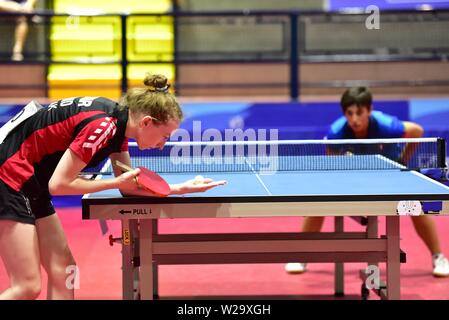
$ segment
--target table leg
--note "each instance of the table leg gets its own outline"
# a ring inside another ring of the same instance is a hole
[[[129,226],[130,228],[133,241],[132,249],[133,265],[133,280],[134,296],[134,300],[139,300],[140,298],[139,285],[140,279],[139,270],[139,266],[135,261],[140,258],[139,257],[140,252],[139,235],[139,229],[138,220],[132,219],[134,220],[130,220],[130,224]]]
[[[335,285],[334,283],[335,296],[344,296],[344,264],[340,262],[336,262],[338,263],[335,263]],[[335,222],[335,232],[344,232],[344,222],[343,217],[335,217],[334,224]]]
[[[400,223],[399,216],[387,216],[386,219],[387,247],[387,298],[396,300],[400,299],[400,239],[399,235],[400,227]]]
[[[155,299],[158,297],[158,273],[159,267],[157,263],[155,262],[153,262],[153,295]],[[160,220],[154,219],[152,220],[153,224],[153,235],[157,235],[158,233],[158,221]]]
[[[369,216],[368,218],[368,222],[366,230],[366,234],[368,239],[377,239],[378,237],[378,217],[376,216]],[[379,268],[379,265],[377,261],[369,261],[368,264],[368,266],[374,266],[378,268]]]
[[[153,300],[153,274],[152,243],[152,232],[153,224],[151,219],[141,219],[140,222],[139,239],[140,237],[140,292],[142,300]]]
[[[133,273],[134,269],[133,264],[133,236],[129,220],[122,220],[122,283],[122,295],[124,300],[134,300],[134,277]]]

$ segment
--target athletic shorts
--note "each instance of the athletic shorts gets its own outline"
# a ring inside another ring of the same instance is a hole
[[[30,196],[25,195],[22,191],[17,192],[0,179],[0,220],[10,220],[30,224],[35,224],[35,220],[49,216],[55,213],[55,211],[49,193],[43,192],[38,195]]]

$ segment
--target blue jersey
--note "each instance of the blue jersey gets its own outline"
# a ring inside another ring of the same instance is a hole
[[[372,111],[370,116],[367,139],[398,138],[403,138],[405,131],[405,127],[403,122],[396,117],[385,114],[379,111]],[[398,144],[379,145],[349,144],[347,145],[328,147],[334,152],[341,153],[350,152],[354,154],[381,154],[393,160],[398,160],[402,150]],[[349,126],[345,117],[343,116],[334,122],[331,126],[326,139],[354,139],[356,138],[353,131]]]
[[[396,117],[385,114],[379,111],[372,111],[370,116],[367,139],[394,138],[402,138],[405,132],[405,128],[403,122]],[[348,124],[346,119],[343,115],[331,125],[327,138],[330,139],[355,139],[354,133]]]

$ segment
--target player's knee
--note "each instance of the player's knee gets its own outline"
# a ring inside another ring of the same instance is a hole
[[[55,259],[52,261],[50,266],[47,266],[46,270],[48,274],[49,278],[50,278],[59,282],[63,282],[69,275],[75,273],[77,269],[76,262],[71,253],[69,249],[67,249]]]
[[[24,280],[17,283],[12,286],[12,289],[14,293],[15,299],[22,300],[32,300],[37,299],[41,292],[41,281],[40,276],[35,276]]]
[[[72,274],[76,274],[77,268],[76,264],[74,260],[68,260],[64,262],[62,261],[52,266],[51,269],[48,274],[49,278],[50,278],[57,281],[63,283],[66,279],[66,278]]]

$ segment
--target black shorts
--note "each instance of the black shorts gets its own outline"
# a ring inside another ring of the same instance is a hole
[[[51,197],[46,193],[40,194],[42,195],[30,197],[25,195],[25,193],[16,191],[10,187],[0,179],[0,220],[10,220],[30,224],[35,224],[35,220],[49,216],[55,213],[55,210],[51,201]]]

